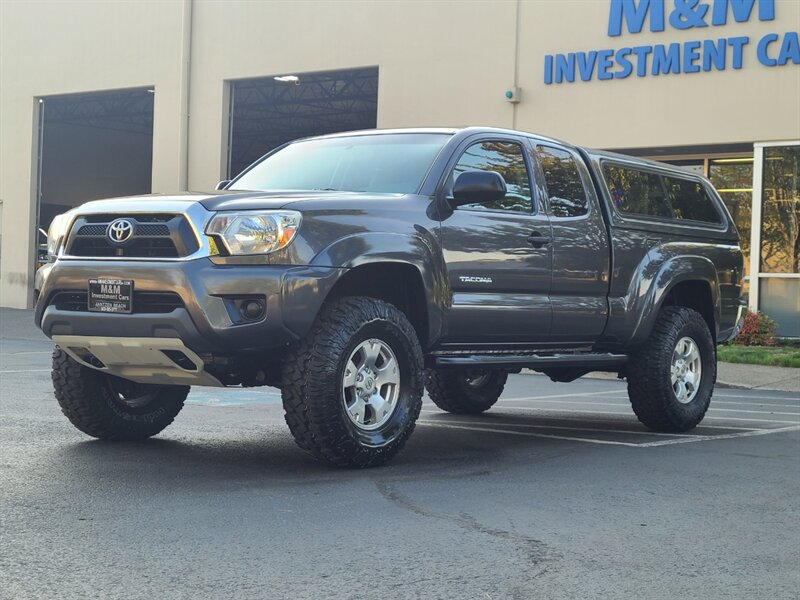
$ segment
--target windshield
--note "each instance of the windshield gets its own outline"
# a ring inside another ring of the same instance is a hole
[[[438,153],[450,137],[446,134],[427,133],[423,134],[399,133],[316,139],[292,143],[258,163],[233,182],[227,190],[325,190],[384,193],[416,193]]]

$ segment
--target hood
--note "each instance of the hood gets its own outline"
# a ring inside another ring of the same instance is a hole
[[[306,209],[363,209],[365,203],[403,198],[401,194],[381,194],[361,192],[321,191],[290,191],[223,191],[210,193],[154,194],[89,201],[76,209],[81,214],[93,214],[147,211],[151,209],[157,211],[169,211],[184,212],[192,205],[198,203],[208,211],[222,211],[278,209],[291,206],[296,209],[303,210],[298,204],[304,204]]]
[[[303,191],[289,190],[263,191],[223,191],[215,195],[207,196],[199,200],[206,210],[214,211],[252,210],[261,209],[274,209],[288,207],[297,203],[307,203],[311,201],[318,201],[329,208],[367,201],[398,197],[402,196],[398,194],[380,194],[364,192],[329,191],[325,190]],[[292,206],[301,211],[302,207]]]
[[[273,193],[251,192],[223,192],[212,193],[154,194],[113,198],[90,201],[85,203],[78,208],[81,214],[99,213],[138,212],[151,210],[158,211],[171,210],[182,211],[194,204],[198,203],[208,210],[263,209],[281,208],[293,200],[285,194],[278,195]]]

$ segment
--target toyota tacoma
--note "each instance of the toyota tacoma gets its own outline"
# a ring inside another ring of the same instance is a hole
[[[609,371],[626,379],[632,409],[645,427],[662,432],[684,432],[698,425],[708,408],[716,378],[716,344],[732,339],[741,323],[743,260],[734,223],[711,183],[701,176],[665,164],[582,148],[524,132],[486,128],[355,131],[290,142],[271,152],[213,193],[147,196],[91,201],[54,219],[48,238],[49,261],[35,311],[36,323],[55,344],[52,372],[55,396],[68,419],[85,434],[107,440],[137,440],[158,434],[175,419],[192,386],[274,386],[281,390],[286,422],[298,445],[319,460],[338,466],[363,467],[385,463],[404,446],[415,426],[425,389],[436,406],[451,413],[476,414],[488,410],[499,399],[509,373],[531,368],[565,383],[592,371]]]

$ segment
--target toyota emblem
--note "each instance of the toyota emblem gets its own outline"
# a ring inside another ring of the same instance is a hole
[[[122,244],[128,241],[132,237],[133,231],[133,225],[128,219],[117,219],[110,224],[107,231],[107,236],[113,243]]]

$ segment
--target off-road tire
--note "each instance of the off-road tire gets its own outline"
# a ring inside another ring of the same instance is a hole
[[[625,370],[628,386],[628,394],[633,410],[640,421],[652,430],[660,432],[684,432],[692,429],[702,420],[709,406],[716,378],[716,354],[713,338],[706,322],[698,312],[684,307],[665,307],[660,313],[650,337],[631,359]],[[702,370],[696,396],[687,404],[681,404],[674,393],[670,376],[673,352],[677,343],[684,337],[689,337],[696,342],[700,355]]]
[[[446,369],[430,369],[426,370],[425,386],[432,401],[442,410],[456,414],[479,414],[486,411],[496,403],[503,391],[508,377],[508,372],[494,369],[485,371],[486,381],[477,387],[469,385],[469,375],[472,370],[457,368]]]
[[[412,433],[420,411],[423,392],[423,361],[422,352],[415,330],[404,314],[393,305],[376,299],[363,297],[344,297],[324,306],[307,336],[288,351],[282,366],[282,395],[286,421],[297,444],[318,460],[337,467],[365,468],[384,464],[400,451]],[[342,388],[345,366],[349,356],[359,344],[373,338],[378,338],[390,345],[399,365],[400,374],[399,395],[394,411],[386,424],[375,431],[363,431],[351,421],[346,412]]]
[[[108,441],[139,440],[156,435],[169,425],[180,411],[190,390],[189,386],[138,386],[150,396],[141,407],[128,406],[112,386],[122,384],[126,386],[137,385],[81,365],[60,348],[55,347],[52,358],[52,378],[55,396],[64,414],[76,428],[90,436]]]

